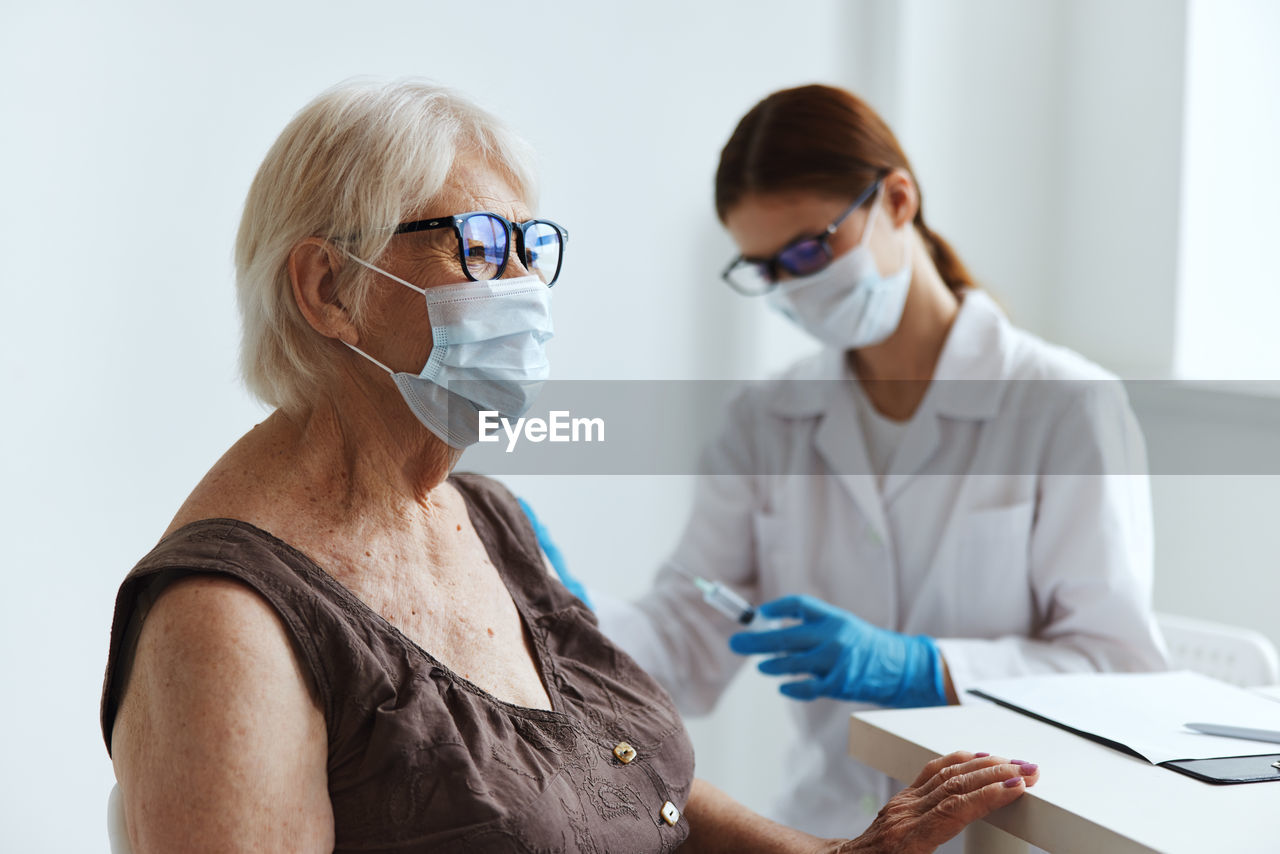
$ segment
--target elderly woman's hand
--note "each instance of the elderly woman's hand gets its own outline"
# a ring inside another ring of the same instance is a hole
[[[913,784],[891,799],[865,833],[853,840],[824,840],[760,817],[702,779],[695,780],[684,814],[691,831],[680,851],[692,854],[734,854],[743,851],[765,854],[927,854],[962,831],[965,826],[1012,802],[1039,779],[1037,765],[961,751],[944,756],[927,764]]]
[[[856,854],[860,852],[894,852],[898,854],[922,854],[930,852],[959,833],[969,824],[1012,802],[1038,781],[1038,766],[1020,761],[1012,762],[986,754],[960,751],[939,758],[927,764],[913,784],[891,799],[863,835],[836,849],[843,854]]]

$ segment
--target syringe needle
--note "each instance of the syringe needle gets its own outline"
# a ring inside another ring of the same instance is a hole
[[[679,574],[685,577],[696,584],[704,579],[693,573],[682,565],[674,562],[668,562],[670,567]]]

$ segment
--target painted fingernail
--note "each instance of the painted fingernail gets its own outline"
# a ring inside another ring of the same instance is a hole
[[[1010,764],[1020,765],[1031,764],[1026,761],[1019,759],[1010,760]]]
[[[974,754],[975,758],[983,758],[988,757],[992,754],[985,752],[979,752]]]
[[[1009,779],[1004,782],[1004,787],[1009,788],[1016,787],[1022,783],[1022,777],[1015,777]]]
[[[1023,776],[1029,776],[1035,774],[1038,769],[1038,765],[1031,763],[1025,763],[1020,766],[1020,774]]]

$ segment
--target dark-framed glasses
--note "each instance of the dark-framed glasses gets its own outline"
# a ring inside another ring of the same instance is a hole
[[[403,223],[394,230],[396,234],[451,228],[456,234],[460,265],[470,281],[484,281],[501,278],[510,258],[513,233],[518,255],[523,265],[549,287],[555,284],[560,272],[568,233],[565,228],[548,220],[536,219],[519,222],[513,222],[497,214],[481,211]]]
[[[879,188],[883,180],[882,174],[869,186],[832,222],[819,234],[799,237],[790,242],[774,255],[766,258],[737,256],[720,275],[736,291],[747,296],[760,296],[775,288],[782,276],[799,277],[815,274],[830,264],[834,257],[830,244],[830,238],[851,214],[870,200]]]

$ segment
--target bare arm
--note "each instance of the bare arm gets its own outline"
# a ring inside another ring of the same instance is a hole
[[[285,629],[268,604],[247,587],[227,579],[197,576],[177,581],[159,597],[143,626],[129,679],[113,730],[113,760],[124,803],[129,837],[136,854],[155,852],[329,852],[334,846],[333,815],[327,787],[327,741],[325,721],[294,654]]]
[[[827,841],[771,821],[745,807],[717,788],[703,780],[696,778],[683,816],[689,821],[690,834],[680,849],[681,854],[714,854],[749,851],[755,854],[813,854],[833,850]]]
[[[914,783],[890,800],[867,831],[855,840],[824,840],[775,823],[752,812],[706,782],[697,779],[684,813],[690,824],[690,835],[680,850],[692,854],[715,854],[748,851],[770,854],[926,854],[959,833],[968,824],[1015,800],[1039,779],[1036,767],[1012,765],[997,757],[958,752],[929,762]]]

